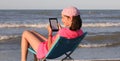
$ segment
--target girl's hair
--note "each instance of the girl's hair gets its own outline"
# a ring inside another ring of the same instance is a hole
[[[76,16],[73,16],[72,23],[69,29],[73,31],[79,30],[82,26],[82,20],[80,16],[80,15]]]

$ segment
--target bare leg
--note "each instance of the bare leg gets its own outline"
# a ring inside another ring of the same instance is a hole
[[[40,38],[38,38],[36,34],[35,34],[30,31],[24,31],[22,36],[21,47],[21,61],[26,61],[27,59],[28,50],[27,50],[29,46],[30,44],[31,46],[37,53],[37,49],[40,43]]]
[[[42,35],[35,31],[30,31],[35,34],[43,40],[46,41],[48,39],[46,38]]]
[[[36,56],[34,53],[34,61],[39,61]]]

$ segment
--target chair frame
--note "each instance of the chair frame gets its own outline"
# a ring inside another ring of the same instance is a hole
[[[82,34],[84,35],[79,36],[82,38],[80,39],[81,41],[78,41],[80,42],[76,45],[75,46],[71,51],[67,52],[66,52],[63,54],[67,56],[63,58],[62,61],[67,59],[68,60],[75,60],[70,56],[78,46],[82,40],[86,35],[88,33],[86,32],[84,33]],[[61,37],[57,38],[57,41],[55,42],[50,50],[44,59],[41,60],[43,61],[47,61],[45,60],[50,58],[48,58],[49,52],[50,54],[52,50],[56,44],[57,42],[58,44],[58,42]],[[29,50],[27,51],[29,51],[36,55],[36,53],[31,47],[27,49]]]

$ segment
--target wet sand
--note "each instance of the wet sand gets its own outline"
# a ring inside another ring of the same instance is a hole
[[[20,37],[18,38],[6,40],[4,40],[0,41],[0,61],[20,61]],[[81,48],[81,51],[80,48],[76,49],[76,51],[71,55],[75,60],[73,61],[120,61],[119,56],[120,58],[120,56],[119,52],[114,52],[119,55],[108,56],[107,58],[103,56],[99,56],[97,56],[102,58],[95,58],[95,55],[97,55],[97,51],[96,53],[97,50],[89,48],[83,49],[85,48]],[[33,54],[32,53],[28,53],[28,61],[33,61]],[[58,61],[65,56],[61,56],[63,57],[60,57],[54,60],[49,60],[52,61]],[[90,53],[92,52],[96,52],[94,54]],[[99,53],[99,50],[98,53],[99,54],[103,55],[101,54],[103,53]],[[118,57],[119,58],[114,58],[114,57]],[[89,52],[84,52],[87,51]]]

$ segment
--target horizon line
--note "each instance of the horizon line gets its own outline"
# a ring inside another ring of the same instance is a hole
[[[63,10],[61,9],[51,9],[53,8],[49,9],[41,9],[33,8],[35,9],[31,8],[11,8],[7,9],[0,9],[1,10]],[[90,8],[92,9],[77,9],[80,10],[120,10],[120,9],[113,9],[109,8],[105,9],[106,8],[102,9],[98,8],[100,9],[97,9],[93,8],[95,9]]]

